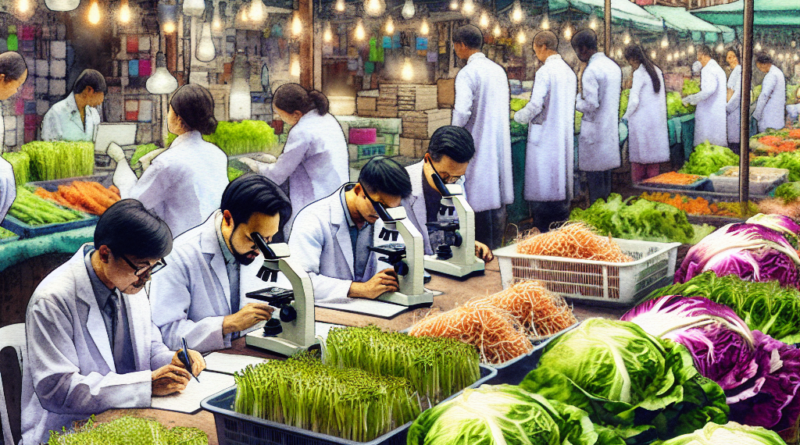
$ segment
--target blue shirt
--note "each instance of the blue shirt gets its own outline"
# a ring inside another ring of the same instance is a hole
[[[371,253],[368,248],[373,245],[374,225],[366,223],[359,229],[352,218],[346,200],[346,192],[353,189],[354,184],[348,184],[341,189],[340,197],[346,220],[348,224],[351,241],[352,250],[354,257],[354,280],[358,282],[362,282],[367,280],[372,277],[363,277]]]

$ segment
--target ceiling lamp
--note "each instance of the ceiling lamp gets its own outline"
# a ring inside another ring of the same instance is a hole
[[[326,22],[324,31],[323,36],[323,41],[329,44],[332,40],[332,32],[330,22]]]
[[[303,26],[299,16],[299,12],[295,11],[293,15],[291,26],[291,33],[294,38],[298,38],[301,34],[303,30]]]
[[[149,93],[154,94],[170,94],[176,90],[178,86],[177,80],[167,69],[165,56],[163,52],[158,52],[156,58],[156,67],[155,71],[148,79],[146,83],[146,88]]]
[[[52,11],[59,12],[64,12],[71,11],[77,8],[80,4],[80,0],[45,0],[45,4],[48,9]],[[30,0],[25,0],[25,4],[30,4]]]
[[[88,22],[94,25],[99,24],[101,16],[97,0],[93,0],[90,6],[88,14]]]
[[[464,0],[463,4],[462,11],[465,15],[471,15],[475,13],[475,5],[473,0]]]
[[[345,10],[345,4],[344,0],[337,0],[335,6],[336,11],[339,12],[344,12]]]
[[[383,15],[385,11],[386,7],[384,0],[365,0],[365,12],[370,16],[377,17]]]
[[[408,20],[414,17],[415,13],[415,7],[413,1],[414,0],[405,0],[404,6],[403,7],[401,11],[401,15],[407,20]]]
[[[393,20],[391,16],[389,16],[386,22],[385,31],[387,35],[393,35],[395,30]]]
[[[361,19],[359,19],[357,25],[355,29],[355,36],[356,40],[362,41],[365,39],[366,35]]]
[[[196,57],[200,62],[211,62],[216,56],[216,51],[211,35],[211,24],[205,21],[202,26],[201,36],[197,46]]]
[[[484,28],[484,29],[488,27],[489,25],[489,21],[488,14],[484,11],[483,11],[480,18],[479,23],[480,27]]]
[[[517,39],[518,43],[522,45],[523,44],[526,42],[526,36],[523,30],[520,30],[517,36]]]
[[[184,0],[183,7],[183,14],[193,17],[200,17],[203,15],[205,8],[205,0]]]
[[[499,38],[500,37],[502,32],[500,26],[499,28],[499,24],[497,24],[494,29],[493,32],[494,36],[497,38]]]
[[[427,36],[429,33],[429,26],[426,18],[423,18],[422,23],[420,29],[420,33],[423,35]]]

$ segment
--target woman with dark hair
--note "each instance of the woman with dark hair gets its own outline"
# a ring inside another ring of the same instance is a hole
[[[25,81],[28,73],[26,64],[23,57],[19,54],[15,52],[6,52],[0,55],[0,101],[5,100],[14,95]],[[4,220],[6,213],[13,203],[16,197],[16,186],[13,168],[10,163],[0,156],[0,223]],[[0,155],[5,149],[4,141],[4,135],[5,133],[2,113],[0,113]]]
[[[166,222],[175,236],[203,223],[218,207],[227,183],[227,155],[218,147],[203,140],[202,136],[214,133],[218,124],[214,116],[214,102],[209,90],[195,84],[188,84],[177,90],[171,98],[167,120],[169,132],[179,135],[166,150],[155,158],[138,180],[121,149],[116,143],[109,146],[108,153],[117,163],[113,181],[120,190],[122,198],[132,198],[140,200]]]
[[[623,119],[627,119],[629,132],[629,150],[633,182],[636,183],[659,174],[659,163],[669,161],[669,144],[668,135],[666,95],[662,72],[646,55],[643,49],[638,45],[632,45],[625,48],[625,58],[634,70],[632,87],[630,93],[628,107]]]
[[[103,75],[98,71],[91,69],[86,69],[78,77],[70,94],[64,99],[54,104],[44,116],[41,129],[41,139],[47,141],[93,141],[95,129],[101,122],[101,117],[96,107],[102,105],[107,91],[107,84]]]
[[[732,70],[727,83],[727,102],[726,106],[727,120],[727,130],[729,146],[736,154],[740,154],[740,109],[742,69],[740,63],[740,57],[738,49],[731,47],[726,52],[726,60]]]
[[[276,112],[283,121],[293,126],[289,133],[283,152],[274,163],[264,163],[246,158],[241,160],[253,170],[280,184],[289,181],[289,193],[293,210],[298,211],[309,204],[330,195],[349,179],[349,156],[347,144],[340,124],[329,112],[328,99],[321,93],[314,90],[308,91],[299,84],[289,83],[278,88],[274,95],[273,104]],[[284,226],[283,232],[287,239],[294,219],[294,214]]]

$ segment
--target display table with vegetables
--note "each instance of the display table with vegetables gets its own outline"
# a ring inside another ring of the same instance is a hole
[[[18,187],[16,198],[5,218],[0,225],[23,238],[30,238],[43,235],[87,226],[96,224],[97,217],[59,205],[54,202],[44,199],[32,193],[26,187]]]
[[[239,155],[249,153],[266,153],[278,156],[280,152],[279,140],[271,126],[264,121],[246,120],[239,122],[219,122],[215,133],[203,136],[204,140],[216,145],[229,156]],[[177,136],[170,133],[165,145],[167,148]]]

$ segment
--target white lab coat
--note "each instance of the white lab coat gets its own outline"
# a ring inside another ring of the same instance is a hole
[[[583,113],[578,151],[578,158],[579,170],[586,171],[606,171],[619,167],[621,163],[621,154],[619,136],[619,131],[609,131],[619,126],[619,109],[622,73],[620,67],[603,53],[597,52],[590,59],[581,77],[582,93],[577,96],[576,105],[576,110]]]
[[[786,95],[785,78],[783,73],[777,66],[772,65],[762,82],[762,90],[759,96],[753,116],[757,120],[759,132],[763,132],[770,128],[777,129],[781,129],[785,127],[785,109]]]
[[[239,274],[240,307],[231,308],[230,282],[216,231],[218,210],[212,214],[201,226],[192,229],[175,239],[173,250],[165,260],[169,266],[153,276],[149,295],[151,303],[153,323],[160,328],[165,345],[173,349],[181,349],[181,339],[185,337],[189,348],[202,352],[207,352],[231,347],[231,335],[222,336],[222,323],[224,317],[236,312],[246,304],[254,301],[246,298],[244,294],[269,286],[255,276],[263,264],[263,256],[259,255],[254,262],[247,266],[241,266]]]
[[[726,123],[727,115],[726,111],[727,97],[727,80],[724,71],[713,58],[701,70],[701,92],[685,97],[684,102],[696,105],[695,120],[694,147],[707,141],[714,145],[727,146],[727,127]]]
[[[510,102],[510,94],[507,75],[503,68],[479,52],[469,58],[466,66],[459,71],[455,81],[455,101],[452,120],[452,125],[463,127],[469,131],[473,137],[475,146],[475,155],[467,170],[465,185],[471,199],[469,203],[476,212],[499,209],[514,201],[509,118]]]
[[[727,122],[727,138],[729,143],[739,143],[740,139],[741,95],[741,88],[742,70],[741,65],[737,65],[732,71],[728,79],[727,88],[733,90],[733,94],[726,104]]]
[[[0,223],[4,220],[7,213],[16,198],[16,186],[13,168],[9,162],[2,157],[4,150],[4,124],[2,114],[0,112]]]
[[[101,121],[100,116],[96,108],[89,106],[85,106],[85,124],[81,119],[73,92],[68,97],[55,104],[48,110],[43,119],[42,123],[41,138],[46,141],[93,141],[95,128]]]
[[[660,83],[659,93],[654,92],[652,80],[645,67],[642,63],[633,74],[633,80],[626,112],[623,118],[628,120],[630,162],[644,164],[651,164],[669,161],[670,157],[665,85],[662,72],[659,68],[654,66]]]
[[[27,308],[26,323],[27,350],[23,360],[22,407],[22,422],[23,444],[30,445],[48,441],[50,430],[60,431],[63,426],[70,427],[73,421],[84,419],[112,408],[145,408],[151,405],[151,372],[170,363],[174,354],[164,345],[158,328],[152,324],[148,299],[144,293],[122,296],[126,305],[137,372],[116,375],[111,345],[84,261],[84,246],[71,259],[51,273],[37,286]]]
[[[547,58],[543,66],[537,71],[530,102],[514,116],[515,121],[522,124],[529,124],[526,159],[524,196],[526,200],[539,202],[550,201],[562,201],[573,197],[574,146],[574,115],[577,90],[577,77],[570,67],[565,63],[560,55],[553,55]]]
[[[309,205],[298,213],[288,244],[293,258],[299,266],[309,274],[313,285],[315,300],[340,303],[351,301],[347,296],[351,285],[354,280],[354,258],[348,224],[340,198],[341,187],[329,196]],[[371,251],[364,274],[365,280],[372,278],[377,272],[377,255]]]
[[[119,188],[122,198],[132,198],[140,200],[146,208],[151,209],[169,225],[173,238],[202,223],[220,206],[222,195],[228,184],[227,173],[227,157],[223,151],[216,146],[203,140],[200,132],[192,131],[183,134],[174,140],[170,147],[154,159],[150,166],[138,180],[127,162],[118,163],[113,179],[114,184]]]
[[[329,113],[321,117],[317,110],[313,110],[303,116],[290,131],[283,152],[274,164],[261,164],[260,173],[280,185],[289,179],[289,192],[293,213],[284,227],[284,232],[288,238],[294,218],[301,209],[311,203],[328,196],[349,180],[349,156],[347,144],[340,123]]]

